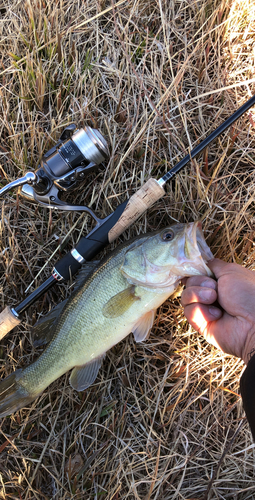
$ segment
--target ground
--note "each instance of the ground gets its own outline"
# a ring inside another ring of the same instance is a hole
[[[74,122],[80,127],[88,125],[99,129],[107,139],[111,158],[67,197],[71,203],[87,204],[104,218],[151,177],[159,178],[254,94],[255,21],[253,0],[159,0],[109,1],[55,0],[6,0],[0,7],[1,50],[0,79],[1,133],[0,156],[1,186],[38,167],[43,156],[56,142],[65,126]],[[160,307],[150,337],[144,344],[135,344],[131,335],[109,352],[95,384],[81,394],[70,388],[67,374],[56,381],[30,406],[2,420],[0,426],[0,485],[2,499],[41,499],[168,500],[251,499],[255,497],[254,474],[254,447],[239,395],[239,381],[244,362],[219,352],[188,326],[178,297]],[[110,246],[107,251],[135,235],[175,223],[202,220],[205,237],[215,256],[254,269],[255,110],[251,109],[214,142],[167,185],[167,194]],[[91,229],[91,219],[82,213],[61,213],[30,204],[14,190],[1,201],[0,243],[1,261],[1,308],[16,304],[48,277],[54,264]],[[34,348],[31,327],[37,319],[71,293],[70,283],[56,287],[47,293],[25,313],[22,324],[0,341],[1,378],[32,362],[42,350]]]

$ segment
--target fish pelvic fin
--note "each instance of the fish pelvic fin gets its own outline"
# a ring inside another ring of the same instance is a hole
[[[35,394],[31,395],[28,391],[19,384],[19,380],[21,376],[23,370],[19,369],[0,382],[0,417],[4,417],[13,413],[22,408],[26,406],[34,400],[40,394]]]
[[[147,339],[149,335],[155,319],[156,311],[157,310],[151,310],[141,317],[133,327],[132,330],[134,337],[136,342],[142,342]]]

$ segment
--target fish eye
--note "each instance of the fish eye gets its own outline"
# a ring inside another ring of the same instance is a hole
[[[165,231],[161,233],[161,237],[163,241],[171,241],[174,237],[174,231],[170,229],[169,229],[165,230]]]

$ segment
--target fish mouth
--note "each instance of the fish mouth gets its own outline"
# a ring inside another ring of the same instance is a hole
[[[184,251],[185,255],[188,260],[192,260],[195,255],[201,259],[200,262],[205,270],[207,275],[214,276],[206,264],[210,260],[214,258],[212,253],[205,240],[202,230],[202,225],[201,221],[197,221],[188,225],[185,234],[185,242]]]
[[[210,260],[214,258],[213,254],[212,253],[205,240],[202,230],[202,225],[201,221],[198,221],[194,223],[194,227],[192,229],[192,235],[194,239],[193,240],[195,245],[199,251],[203,259],[206,263]]]

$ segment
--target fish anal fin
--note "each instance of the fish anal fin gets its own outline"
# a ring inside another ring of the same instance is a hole
[[[70,384],[75,390],[79,391],[83,391],[93,384],[97,376],[103,360],[106,354],[102,354],[104,355],[98,357],[91,361],[85,364],[80,366],[76,366],[72,371],[70,378]]]
[[[154,322],[156,311],[157,310],[151,310],[142,316],[134,326],[132,329],[133,334],[136,342],[141,342],[147,339]]]
[[[115,295],[104,305],[103,310],[103,316],[110,318],[115,318],[120,316],[126,312],[132,305],[135,301],[140,300],[140,297],[135,295],[135,285],[130,285],[129,287]]]

